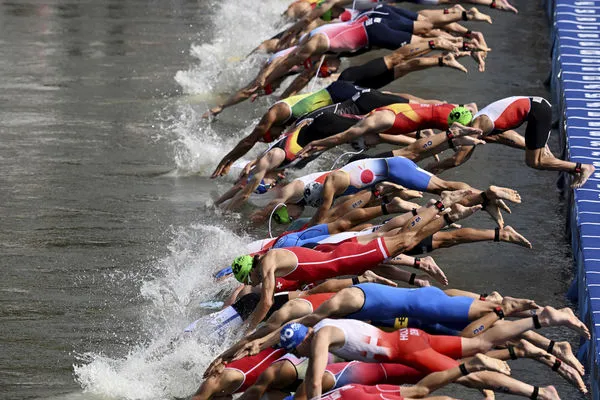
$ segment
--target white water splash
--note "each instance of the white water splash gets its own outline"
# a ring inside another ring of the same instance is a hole
[[[154,265],[154,272],[143,280],[139,289],[144,305],[140,307],[141,321],[140,331],[148,332],[147,340],[132,348],[124,357],[113,357],[100,353],[90,352],[78,355],[74,371],[76,379],[86,393],[122,399],[151,399],[189,396],[200,386],[202,374],[208,364],[230,341],[206,342],[207,331],[202,331],[202,327],[190,337],[181,336],[184,328],[191,322],[210,311],[201,309],[200,303],[218,298],[223,299],[236,286],[232,280],[216,284],[211,277],[214,271],[228,264],[250,239],[240,237],[223,228],[199,224],[195,224],[188,227],[178,229],[172,242],[168,248],[169,254]]]
[[[265,0],[247,5],[235,0],[226,0],[221,3],[221,7],[214,19],[214,36],[212,42],[193,45],[190,52],[192,56],[198,59],[199,63],[186,71],[179,71],[174,78],[187,94],[226,92],[236,89],[248,83],[267,56],[245,57],[264,40],[270,38],[284,27],[280,16],[287,6],[288,2],[277,0]],[[246,28],[252,27],[251,33]]]

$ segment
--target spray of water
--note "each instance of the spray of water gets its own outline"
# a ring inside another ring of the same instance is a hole
[[[135,346],[123,357],[115,357],[93,352],[78,354],[74,372],[77,381],[86,392],[115,398],[134,399],[150,399],[187,396],[194,392],[200,384],[202,374],[207,365],[230,341],[207,341],[208,331],[200,327],[192,336],[183,336],[182,331],[190,322],[211,311],[200,308],[200,303],[210,300],[224,298],[236,284],[231,281],[215,285],[211,277],[214,271],[228,264],[250,238],[238,236],[224,228],[200,224],[194,224],[184,228],[180,228],[173,232],[174,238],[168,248],[168,254],[153,265],[152,273],[140,283],[140,295],[142,304],[139,308],[141,323],[140,329],[147,333],[144,341]]]

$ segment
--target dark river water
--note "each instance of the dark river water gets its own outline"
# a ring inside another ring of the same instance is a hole
[[[81,0],[77,1],[0,1],[0,373],[0,399],[58,398],[153,399],[191,396],[199,384],[202,371],[221,345],[192,341],[167,345],[190,321],[207,312],[199,303],[223,298],[234,283],[214,285],[208,274],[242,251],[248,240],[266,237],[266,228],[249,228],[241,215],[224,216],[209,205],[213,196],[223,192],[232,179],[216,182],[206,178],[223,154],[250,129],[272,99],[263,99],[228,110],[210,125],[198,117],[223,94],[249,79],[259,60],[242,61],[245,54],[266,37],[278,31],[278,16],[287,4],[282,0],[244,3],[232,0],[204,1]],[[434,253],[454,287],[480,292],[496,290],[508,295],[534,298],[541,304],[565,305],[564,295],[571,277],[571,251],[563,235],[563,207],[555,187],[556,173],[528,170],[521,152],[487,144],[465,165],[442,175],[445,179],[462,180],[482,189],[491,183],[518,189],[524,200],[505,220],[533,242],[533,251],[503,244],[470,244]],[[470,74],[438,68],[412,74],[389,86],[392,90],[456,102],[476,101],[480,106],[509,95],[548,95],[543,85],[549,69],[548,28],[539,2],[517,1],[518,16],[491,10],[494,25],[468,25],[485,33],[491,49],[486,73],[478,73],[472,59],[463,60]],[[555,384],[563,399],[579,399],[577,392],[550,371],[527,360],[513,363],[513,376],[538,385]],[[443,392],[465,399],[482,398],[477,392],[453,386]],[[484,215],[477,215],[464,224],[475,227],[494,227]],[[554,339],[576,339],[562,329],[551,329],[546,333]],[[314,164],[312,171],[330,167],[333,154]]]

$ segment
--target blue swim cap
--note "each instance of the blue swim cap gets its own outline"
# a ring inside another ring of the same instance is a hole
[[[292,350],[296,348],[304,339],[308,333],[308,328],[302,324],[296,323],[288,323],[281,328],[280,335],[280,346],[287,350]]]

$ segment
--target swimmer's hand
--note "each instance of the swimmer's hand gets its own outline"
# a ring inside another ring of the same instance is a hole
[[[229,159],[223,159],[215,169],[212,174],[211,177],[213,179],[218,177],[223,176],[228,174],[233,163],[233,161]]]
[[[237,351],[233,357],[232,361],[238,360],[242,358],[255,355],[259,353],[260,351],[260,344],[255,340],[245,344],[244,346]]]
[[[481,129],[469,127],[463,125],[457,122],[454,122],[449,128],[449,129],[455,137],[470,136],[474,136],[478,137],[482,135],[483,131]]]
[[[213,360],[204,373],[203,376],[204,380],[210,376],[215,376],[221,374],[225,368],[225,364],[222,359],[223,358],[219,357],[214,360]]]
[[[296,157],[299,158],[307,158],[319,152],[321,152],[327,150],[328,148],[327,146],[316,143],[319,141],[315,141],[308,144],[298,153]]]

